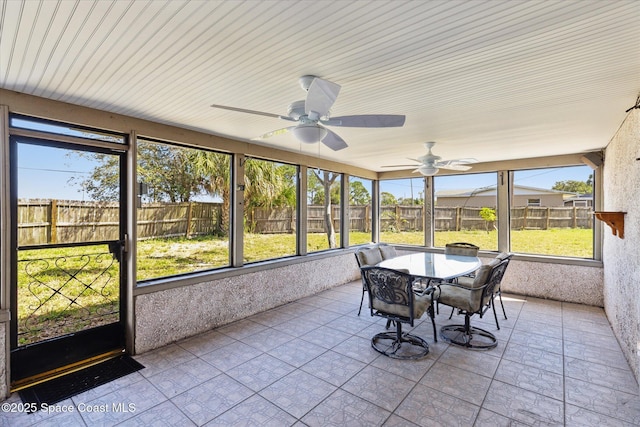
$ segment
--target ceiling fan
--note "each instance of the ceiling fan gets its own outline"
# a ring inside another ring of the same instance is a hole
[[[419,163],[416,165],[398,165],[382,166],[385,167],[396,167],[417,166],[419,167],[412,172],[418,172],[425,176],[431,176],[437,174],[440,169],[447,169],[461,171],[465,171],[471,169],[470,164],[477,163],[477,160],[472,158],[467,158],[451,160],[441,160],[441,157],[433,154],[432,149],[436,142],[425,142],[424,145],[427,150],[427,154],[416,159],[408,159]]]
[[[371,128],[402,127],[406,119],[404,115],[357,115],[334,117],[330,117],[329,111],[338,96],[341,86],[335,83],[307,74],[299,79],[300,84],[307,93],[306,100],[293,102],[288,107],[288,115],[286,116],[234,107],[213,104],[211,107],[252,114],[276,118],[298,123],[295,125],[269,132],[253,139],[263,139],[290,132],[300,141],[304,143],[312,143],[321,142],[334,151],[346,148],[347,144],[340,136],[324,126],[334,126]]]

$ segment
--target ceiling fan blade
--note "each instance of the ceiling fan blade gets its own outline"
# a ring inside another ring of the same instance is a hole
[[[466,171],[472,168],[469,164],[477,163],[477,160],[472,158],[464,158],[462,159],[457,159],[441,161],[435,163],[436,167],[445,169],[461,171]]]
[[[251,139],[253,140],[257,140],[264,139],[275,136],[282,135],[287,133],[296,127],[297,126],[291,126],[289,127],[280,129],[269,132],[254,138]]]
[[[305,112],[308,114],[312,113],[317,113],[317,118],[327,115],[329,111],[336,99],[340,90],[341,86],[332,82],[325,80],[316,77],[309,86],[305,104]]]
[[[322,139],[322,143],[334,151],[338,151],[342,149],[349,147],[344,140],[338,135],[330,130],[327,129],[327,135]]]
[[[466,171],[471,169],[473,167],[460,164],[453,164],[451,165],[437,165],[438,168],[451,170],[462,171]]]
[[[477,163],[478,162],[476,159],[472,158],[461,158],[463,159],[458,159],[446,160],[438,162],[438,167],[443,166],[454,165],[463,164],[461,165]]]
[[[321,123],[332,126],[353,127],[373,128],[396,127],[402,127],[405,122],[405,115],[375,115],[357,115],[349,116],[333,117],[330,119]]]
[[[216,108],[239,112],[251,114],[264,116],[268,117],[277,118],[290,121],[297,121],[287,116],[283,116],[271,113],[263,112],[252,110],[234,107],[212,104],[211,107]]]
[[[420,165],[412,164],[403,164],[401,165],[384,165],[380,167],[383,168],[387,168],[404,167],[415,167]]]

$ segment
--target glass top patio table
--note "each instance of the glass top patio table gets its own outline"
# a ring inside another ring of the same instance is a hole
[[[461,276],[466,275],[478,269],[482,264],[478,257],[474,257],[455,255],[447,255],[439,253],[434,253],[420,252],[400,256],[385,260],[379,263],[378,266],[397,270],[407,270],[410,274],[431,279],[449,280]]]

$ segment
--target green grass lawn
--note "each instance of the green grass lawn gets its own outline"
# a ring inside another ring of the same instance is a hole
[[[585,258],[593,258],[593,231],[589,229],[551,229],[547,230],[511,230],[511,252],[520,253]],[[444,247],[447,242],[466,242],[475,244],[483,250],[497,250],[498,245],[497,230],[488,232],[484,231],[443,231],[434,233],[434,247]],[[399,233],[389,232],[382,232],[380,238],[382,242],[390,243],[416,245],[423,245],[424,239],[422,232],[403,232]]]

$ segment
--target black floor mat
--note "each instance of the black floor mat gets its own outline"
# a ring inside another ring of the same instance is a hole
[[[122,355],[78,371],[24,389],[19,392],[21,398],[24,403],[35,404],[40,409],[44,403],[49,406],[91,389],[132,373],[145,367],[127,355]]]

